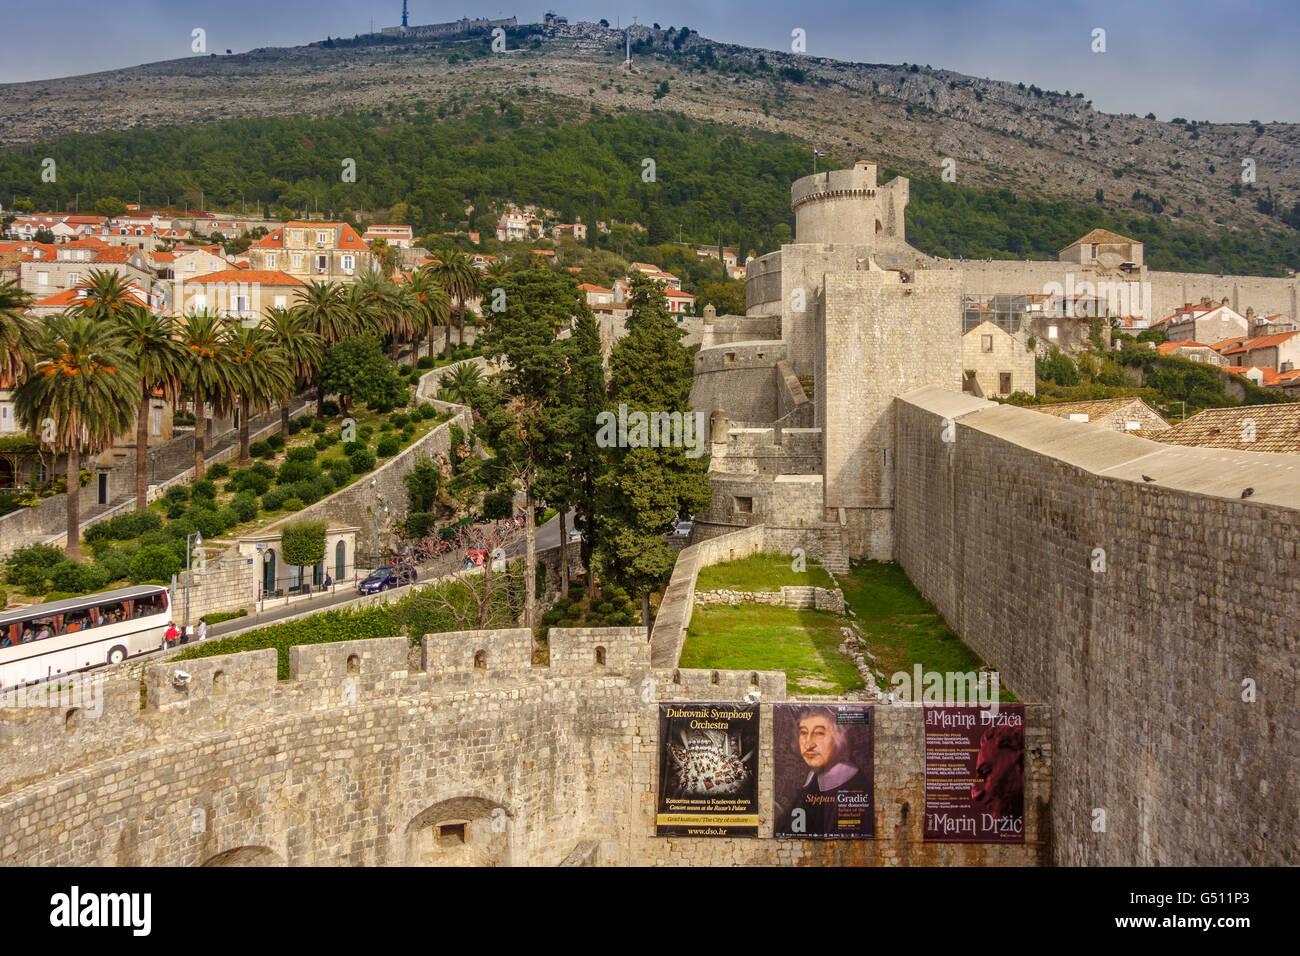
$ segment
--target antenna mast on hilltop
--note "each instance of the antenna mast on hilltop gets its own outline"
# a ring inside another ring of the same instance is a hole
[[[403,6],[402,21],[401,26],[404,28],[408,27],[407,0],[403,0]]]

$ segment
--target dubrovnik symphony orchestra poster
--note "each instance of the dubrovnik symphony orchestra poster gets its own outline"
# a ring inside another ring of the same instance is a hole
[[[985,706],[925,706],[925,807],[923,837],[925,842],[1024,843],[1024,773],[1025,721],[1023,704],[999,704],[996,709]]]
[[[659,704],[659,780],[656,831],[657,836],[758,836],[758,780],[759,704],[755,703],[721,703],[677,702]]]

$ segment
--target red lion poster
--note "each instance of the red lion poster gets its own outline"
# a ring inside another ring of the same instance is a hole
[[[1025,726],[1024,707],[1020,704],[1000,704],[996,710],[978,706],[928,706],[924,709],[926,766],[923,838],[926,842],[1024,843],[1024,772]]]

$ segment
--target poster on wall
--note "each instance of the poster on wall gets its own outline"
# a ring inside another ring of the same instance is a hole
[[[798,839],[874,839],[874,706],[867,704],[831,704],[773,703],[774,837]]]
[[[659,782],[656,827],[657,836],[758,836],[758,777],[759,705],[755,703],[715,703],[678,702],[659,705]]]
[[[926,763],[923,838],[925,842],[1024,843],[1024,773],[1025,721],[1023,704],[1001,704],[995,709],[978,706],[926,706],[924,711],[925,755]]]

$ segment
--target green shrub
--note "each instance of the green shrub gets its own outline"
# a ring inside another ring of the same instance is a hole
[[[284,447],[285,442],[283,436],[277,432],[270,435],[265,441],[272,448],[278,450]]]
[[[213,612],[202,616],[200,620],[211,626],[225,621],[245,617],[248,613],[246,609],[242,609],[232,612]]]
[[[48,587],[48,568],[37,565],[24,565],[15,571],[11,571],[8,576],[9,583],[20,586],[28,595],[43,595]]]
[[[299,511],[304,507],[304,503],[300,498],[292,497],[285,500],[282,507],[289,511]]]
[[[235,473],[231,483],[238,492],[250,492],[254,495],[264,494],[271,485],[271,479],[251,469],[244,469]]]
[[[169,522],[162,531],[172,538],[181,540],[183,542],[187,535],[194,533],[197,529],[191,519],[187,516],[182,516],[180,519]]]
[[[277,479],[277,485],[286,485],[313,478],[320,474],[320,470],[313,462],[299,461],[287,461],[280,467]]]
[[[287,495],[281,490],[277,489],[273,489],[266,492],[261,496],[262,508],[270,513],[278,510],[282,507]]]
[[[294,418],[289,421],[288,429],[290,436],[296,435],[304,428],[304,422],[299,418]]]
[[[434,418],[437,414],[436,408],[430,403],[422,403],[417,409],[418,414],[421,419],[426,420]]]
[[[392,426],[399,429],[404,427],[409,420],[409,416],[404,413],[394,413],[388,420]]]
[[[375,464],[375,457],[365,450],[359,450],[348,456],[348,461],[354,475],[359,474],[363,474],[371,470]]]
[[[394,427],[392,421],[384,420],[379,426],[379,431],[382,433],[387,433],[393,430]]]
[[[391,457],[399,452],[401,448],[401,442],[396,436],[385,436],[379,440],[376,449],[377,456],[383,458]]]
[[[48,573],[49,582],[57,590],[80,594],[102,589],[108,581],[107,573],[101,567],[68,560],[64,560],[53,566]]]
[[[357,432],[358,436],[363,442],[369,440],[372,436],[374,432],[374,427],[369,424],[360,427]]]
[[[169,502],[175,501],[188,502],[190,498],[190,490],[187,484],[177,484],[169,487],[164,494],[164,499]]]
[[[133,546],[127,546],[111,547],[101,555],[97,553],[95,563],[105,574],[105,580],[110,582],[129,577],[129,569],[131,561],[139,549]],[[182,535],[180,547],[184,549],[184,539]],[[169,532],[176,523],[168,526]]]
[[[286,564],[304,566],[314,565],[324,559],[327,524],[323,521],[297,521],[285,525],[282,530],[282,557]]]
[[[337,439],[337,436],[329,436],[321,435],[316,438],[314,442],[314,448],[318,451],[322,452],[329,448]]]
[[[406,531],[408,536],[414,538],[422,538],[430,534],[433,529],[435,521],[434,515],[429,512],[415,512],[408,515],[406,522]]]
[[[254,520],[259,510],[258,500],[255,492],[249,490],[238,493],[232,501],[231,505],[241,522]]]
[[[349,456],[359,450],[366,450],[367,446],[365,442],[357,441],[351,442],[344,442],[341,447],[345,456]]]
[[[273,456],[274,451],[270,445],[264,441],[259,441],[251,444],[249,448],[250,455],[256,458],[266,459]]]
[[[187,512],[188,513],[197,509],[215,512],[219,507],[214,499],[200,498],[195,498]]]
[[[344,483],[353,476],[352,468],[349,462],[346,458],[332,458],[322,464],[334,479],[337,484],[341,478]]]
[[[151,546],[139,550],[130,561],[127,576],[137,583],[154,580],[169,580],[171,575],[182,570],[183,564],[172,550],[159,546]]]
[[[424,370],[433,369],[435,362],[435,357],[426,355],[419,358],[417,362],[417,368],[420,370]]]
[[[206,538],[213,538],[218,536],[225,530],[226,526],[221,516],[217,511],[204,508],[192,508],[186,516],[192,521],[196,529]],[[132,572],[131,577],[135,578],[137,576]]]
[[[193,497],[212,499],[216,497],[216,487],[215,482],[205,478],[191,482],[191,490]]]
[[[206,468],[206,477],[213,479],[221,479],[226,478],[230,472],[229,465],[223,462],[217,462]]]
[[[241,520],[239,512],[232,506],[228,505],[220,510],[218,514],[224,526],[223,531],[227,531],[237,526]]]
[[[286,461],[292,462],[297,461],[304,461],[308,462],[316,460],[317,450],[312,446],[309,445],[305,446],[296,446],[289,449],[286,453]]]
[[[251,467],[251,471],[268,479],[274,479],[276,475],[276,471],[275,467],[265,462],[255,462]]]
[[[340,408],[338,403],[333,400],[326,400],[322,405],[322,410],[326,418],[330,418],[337,417],[340,413]]]
[[[311,424],[311,431],[315,434],[323,434],[326,430],[327,426],[326,423],[320,421],[316,421]]]

